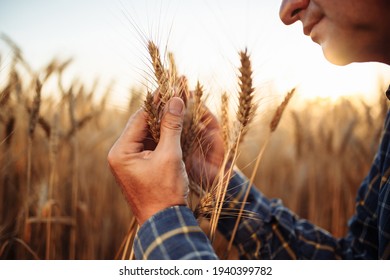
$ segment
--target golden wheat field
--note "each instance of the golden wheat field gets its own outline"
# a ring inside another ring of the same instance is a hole
[[[146,89],[130,90],[126,112],[106,106],[111,93],[110,87],[101,99],[95,99],[95,88],[87,88],[81,80],[65,86],[62,79],[64,71],[71,62],[54,59],[40,72],[33,71],[17,46],[13,45],[13,58],[9,70],[0,72],[7,82],[0,88],[0,259],[132,259],[131,244],[136,226],[125,200],[110,171],[106,160],[109,149],[120,134],[128,118],[134,111],[143,106],[148,109],[152,93]],[[262,106],[258,104],[239,109],[249,123],[241,124],[246,129],[240,133],[239,147],[226,144],[232,149],[236,164],[249,178],[254,174],[253,183],[268,196],[281,198],[285,204],[302,217],[306,218],[341,238],[346,232],[348,219],[354,211],[354,198],[360,183],[368,171],[380,139],[383,121],[387,111],[387,100],[383,93],[384,87],[382,92],[375,93],[377,101],[370,105],[360,98],[352,99],[295,101],[293,95],[290,104],[282,106],[288,95],[276,98]],[[226,111],[226,104],[234,105],[242,102],[234,100],[239,94],[231,93],[229,99],[221,92],[214,93],[203,92],[201,84],[194,91],[201,92],[191,106],[198,113],[208,95],[222,96],[221,114],[217,116],[221,124],[233,126],[240,118],[235,109]],[[253,71],[247,69],[246,50],[240,53],[242,63],[237,83],[241,85],[241,93],[248,101],[248,96],[260,94],[248,81]],[[156,73],[158,87],[162,89],[175,74],[172,56],[169,74]],[[157,55],[158,47],[150,43],[151,62],[156,72],[163,67]],[[195,113],[186,129],[193,131],[199,118]],[[197,135],[187,135],[182,142],[190,147]],[[216,250],[225,241],[217,234]],[[256,156],[261,150],[262,160],[256,169]],[[150,106],[149,111],[157,116],[160,109]],[[47,97],[49,91],[54,91],[59,98]],[[182,78],[174,78],[173,83],[183,82]],[[190,91],[184,84],[182,91]],[[279,111],[279,119],[273,123]],[[46,85],[55,84],[54,88]]]

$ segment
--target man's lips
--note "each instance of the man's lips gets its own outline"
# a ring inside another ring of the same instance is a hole
[[[304,24],[303,29],[304,34],[308,36],[310,36],[312,30],[322,19],[322,17],[320,17],[309,21],[307,24]]]

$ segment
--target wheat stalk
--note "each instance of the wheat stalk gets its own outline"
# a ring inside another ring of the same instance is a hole
[[[74,124],[72,120],[72,125],[70,129],[66,135],[64,137],[66,141],[70,139],[71,139],[74,134],[85,126],[89,121],[93,119],[94,115],[94,113],[92,113],[85,115],[85,116],[78,120],[74,119]]]
[[[25,196],[26,194],[25,205],[25,238],[27,233],[26,231],[27,221],[29,217],[29,198],[31,187],[31,182],[32,160],[32,147],[35,129],[38,118],[41,105],[41,93],[42,85],[37,77],[35,81],[35,94],[31,110],[30,118],[29,120],[28,135],[27,142],[28,140],[27,149],[27,174],[26,191]]]
[[[0,107],[5,107],[7,104],[10,98],[10,96],[12,89],[12,83],[8,83],[8,85],[1,91],[0,96]]]
[[[53,193],[55,186],[58,174],[57,173],[57,156],[58,152],[59,132],[59,114],[55,113],[53,120],[53,123],[50,129],[49,146],[49,153],[50,171],[49,180],[48,199],[49,201],[53,199]],[[52,209],[51,204],[48,209],[48,221],[46,224],[46,232],[47,230],[46,239],[46,249],[45,258],[46,260],[50,259],[51,250],[51,227]]]
[[[42,86],[41,82],[37,79],[36,78],[35,91],[35,95],[32,106],[30,117],[29,127],[28,134],[30,138],[33,138],[34,137],[34,133],[39,116],[39,112],[41,103],[41,92]]]
[[[133,216],[130,223],[128,232],[127,233],[120,246],[119,250],[118,250],[114,259],[117,260],[119,259],[119,256],[122,252],[121,260],[125,260],[127,257],[130,245],[135,236],[137,232],[139,227],[136,220],[134,216]],[[131,249],[130,252],[128,260],[129,259],[133,259],[134,257],[134,249]]]
[[[297,159],[299,159],[302,157],[303,149],[303,144],[302,146],[303,140],[303,135],[302,124],[300,120],[299,116],[297,112],[293,111],[292,114],[292,118],[294,122],[294,134],[295,138],[296,154]]]
[[[238,146],[242,141],[247,131],[249,125],[252,121],[255,115],[256,107],[253,102],[253,96],[254,90],[253,86],[252,71],[250,57],[246,49],[243,51],[239,52],[241,65],[239,69],[240,74],[238,78],[240,91],[239,92],[239,104],[236,116],[238,127],[235,132],[234,140],[225,158],[222,170],[224,173],[226,166],[230,165],[226,175],[221,175],[215,188],[217,188],[216,195],[216,210],[211,219],[210,226],[211,227],[210,234],[210,239],[213,240],[215,236],[217,226],[222,210],[227,190],[228,182],[233,172],[233,168],[238,156]]]
[[[270,140],[272,134],[276,129],[287,106],[289,102],[295,91],[295,88],[288,93],[283,101],[278,107],[275,112],[270,124],[270,128],[269,133],[266,138],[264,143],[258,153],[254,167],[248,183],[246,192],[243,199],[243,202],[234,227],[231,238],[230,238],[226,253],[227,257],[229,255],[238,229],[239,224],[241,220],[245,205],[249,195],[249,193],[253,184],[255,176],[259,167],[262,158],[266,148]]]
[[[77,122],[75,112],[75,106],[76,106],[74,97],[73,88],[71,87],[68,92],[68,112],[69,114],[72,134],[71,141],[72,174],[71,202],[71,210],[72,216],[76,222],[77,222],[77,208],[78,200],[79,184],[78,180],[79,164],[78,143],[77,138]],[[77,223],[71,228],[70,236],[69,255],[69,259],[76,259],[76,245]]]
[[[0,249],[0,256],[2,256],[3,252],[4,252],[7,245],[11,243],[10,241],[13,241],[17,243],[18,244],[22,245],[22,247],[28,251],[34,258],[36,260],[40,260],[39,256],[36,254],[28,244],[21,239],[19,238],[14,237],[4,242],[4,243]]]
[[[15,118],[12,114],[8,119],[8,120],[5,127],[6,138],[5,141],[7,147],[9,148],[11,144],[12,138],[14,132],[16,119]]]

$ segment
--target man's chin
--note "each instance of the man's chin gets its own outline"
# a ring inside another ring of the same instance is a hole
[[[356,61],[357,60],[353,60],[350,55],[332,50],[326,46],[327,45],[322,44],[322,50],[324,55],[326,59],[327,60],[331,63],[338,66],[344,66],[352,63]]]

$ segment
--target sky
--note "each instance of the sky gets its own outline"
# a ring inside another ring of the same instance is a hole
[[[330,64],[323,58],[321,49],[302,33],[302,27],[300,23],[285,27],[281,22],[278,15],[280,0],[94,0],[0,0],[0,33],[9,36],[22,49],[25,59],[37,70],[43,67],[55,57],[64,60],[70,57],[74,59],[66,74],[67,80],[78,79],[88,85],[92,85],[95,79],[99,79],[99,85],[103,88],[115,80],[114,100],[113,106],[121,106],[128,97],[129,87],[146,85],[151,72],[145,42],[151,39],[159,45],[162,52],[169,51],[173,52],[180,72],[187,76],[192,87],[199,79],[210,93],[223,90],[234,91],[237,85],[237,68],[239,64],[238,52],[247,48],[252,57],[255,85],[259,88],[270,88],[281,95],[293,87],[299,85],[300,93],[309,97],[347,95],[359,92],[366,96],[372,96],[378,78],[384,77],[385,82],[389,82],[390,72],[388,67],[375,63],[355,64],[345,67],[338,67]],[[0,53],[2,60],[2,69],[8,63],[13,54],[4,42],[0,42]]]

